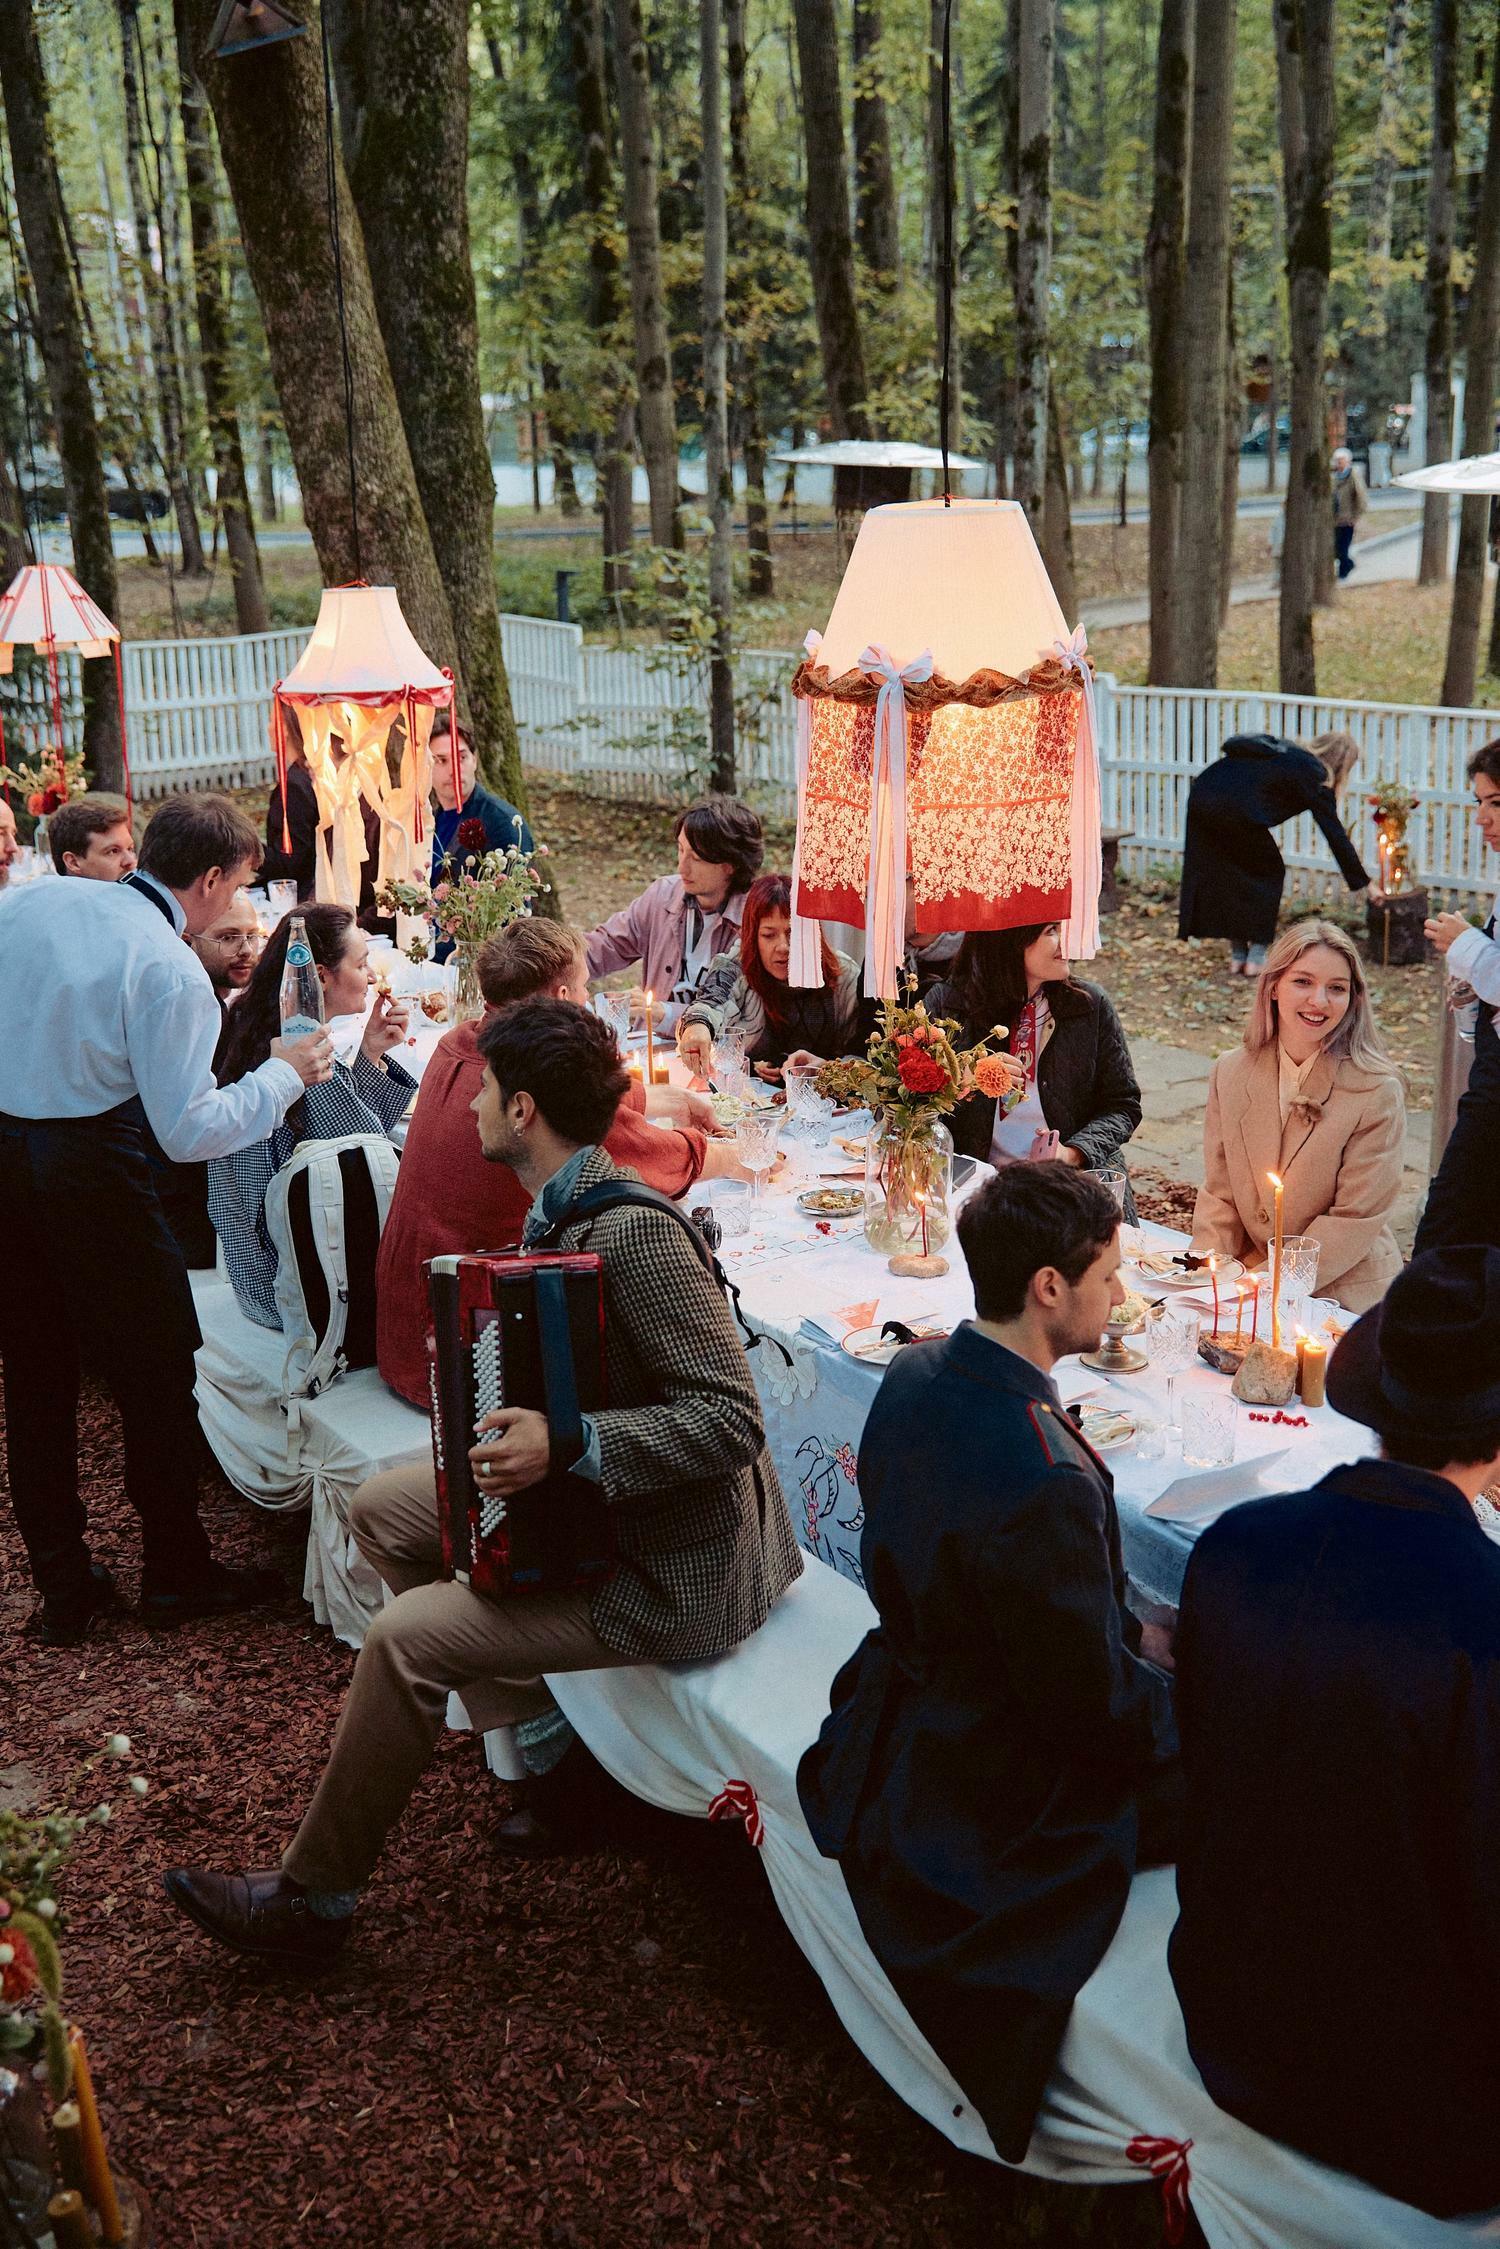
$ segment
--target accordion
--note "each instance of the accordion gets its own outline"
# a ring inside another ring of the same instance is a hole
[[[431,1321],[427,1338],[439,1524],[445,1568],[479,1593],[492,1596],[576,1589],[607,1577],[614,1565],[613,1536],[598,1484],[557,1468],[536,1485],[505,1497],[484,1491],[468,1459],[479,1419],[504,1406],[533,1408],[548,1417],[555,1457],[574,1461],[583,1447],[580,1416],[603,1405],[605,1394],[602,1269],[598,1255],[506,1253],[439,1257],[427,1265]]]

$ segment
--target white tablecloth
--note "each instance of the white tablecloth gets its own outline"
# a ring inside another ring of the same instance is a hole
[[[957,1240],[944,1246],[951,1270],[937,1281],[896,1280],[883,1256],[867,1247],[859,1221],[841,1222],[825,1237],[795,1207],[796,1180],[767,1190],[749,1234],[723,1243],[721,1256],[753,1325],[768,1327],[791,1355],[792,1364],[764,1345],[749,1354],[766,1416],[768,1439],[803,1546],[862,1586],[859,1550],[863,1516],[858,1487],[858,1454],[865,1420],[881,1379],[881,1370],[849,1357],[816,1323],[842,1334],[845,1316],[859,1311],[858,1325],[933,1316],[950,1328],[974,1313],[972,1290]],[[1175,1603],[1196,1532],[1190,1525],[1149,1515],[1146,1507],[1191,1470],[1175,1443],[1165,1459],[1143,1460],[1135,1443],[1110,1454],[1126,1562],[1133,1580],[1153,1599]],[[1263,1488],[1288,1490],[1308,1487],[1334,1466],[1373,1450],[1371,1434],[1327,1408],[1308,1409],[1293,1401],[1285,1413],[1306,1419],[1278,1422],[1260,1409],[1235,1406],[1236,1462],[1281,1452]],[[1055,1372],[1066,1397],[1078,1384],[1096,1385],[1101,1403],[1133,1405],[1160,1422],[1167,1420],[1166,1376],[1154,1370],[1108,1378],[1065,1359]],[[1185,1378],[1192,1391],[1228,1396],[1229,1382],[1200,1362]],[[1157,1244],[1181,1248],[1185,1238],[1157,1225],[1140,1230]]]

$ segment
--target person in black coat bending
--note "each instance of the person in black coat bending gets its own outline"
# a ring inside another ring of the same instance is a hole
[[[881,1619],[833,1682],[830,1716],[798,1769],[800,1803],[820,1852],[839,1860],[866,1939],[902,2001],[977,2110],[1001,2158],[1021,2160],[1077,1994],[1110,1945],[1137,1865],[1170,1858],[1178,1787],[1170,1681],[1148,1656],[1170,1664],[1165,1630],[1140,1624],[1128,1611],[1111,1477],[1061,1406],[1049,1373],[1058,1356],[1093,1347],[1121,1294],[1116,1206],[1099,1182],[1053,1161],[1004,1169],[967,1202],[957,1223],[979,1314],[944,1341],[906,1347],[887,1371],[860,1443],[864,1578]]]
[[[1500,2205],[1500,1636],[1500,1552],[1476,1519],[1477,1496],[1500,1475],[1500,1249],[1470,1246],[1420,1253],[1338,1345],[1327,1372],[1329,1404],[1379,1433],[1381,1457],[1334,1470],[1311,1489],[1236,1506],[1203,1533],[1188,1565],[1176,1643],[1178,1704],[1186,1785],[1170,1963],[1193,2059],[1218,2106],[1259,2130],[1440,2218]]]
[[[1101,987],[1073,978],[1061,945],[1060,923],[969,934],[961,945],[950,976],[927,992],[928,1016],[957,1018],[966,1044],[978,1043],[999,1023],[1008,1027],[1007,1053],[1014,1063],[1011,1092],[1004,1102],[976,1093],[958,1107],[950,1121],[956,1150],[997,1164],[1052,1156],[1081,1169],[1123,1168],[1123,1148],[1142,1122],[1142,1104],[1127,1041],[1114,1006]],[[1124,1216],[1133,1224],[1136,1214],[1127,1183]]]
[[[1257,975],[1276,930],[1286,869],[1271,830],[1303,813],[1310,813],[1324,836],[1351,891],[1363,891],[1370,880],[1339,818],[1336,797],[1358,756],[1358,746],[1347,733],[1320,736],[1311,749],[1268,734],[1234,736],[1225,743],[1221,757],[1199,774],[1189,790],[1179,904],[1179,938],[1227,938],[1231,944],[1231,974]]]

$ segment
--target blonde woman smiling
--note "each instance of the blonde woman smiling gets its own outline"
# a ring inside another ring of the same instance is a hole
[[[1316,1290],[1355,1311],[1378,1302],[1402,1262],[1389,1222],[1401,1185],[1405,1121],[1402,1082],[1375,1029],[1361,961],[1350,939],[1330,922],[1310,921],[1294,926],[1275,941],[1263,967],[1241,1049],[1219,1057],[1212,1072],[1204,1132],[1204,1181],[1194,1209],[1193,1247],[1238,1256],[1248,1267],[1264,1266],[1274,1216],[1270,1172],[1284,1181],[1284,1231],[1314,1235],[1321,1245]]]

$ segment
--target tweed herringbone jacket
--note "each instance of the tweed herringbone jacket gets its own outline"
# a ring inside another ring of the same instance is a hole
[[[704,1658],[726,1651],[753,1633],[803,1566],[777,1475],[765,1446],[762,1412],[743,1348],[725,1297],[672,1218],[648,1208],[625,1207],[564,1225],[548,1246],[596,1252],[602,1260],[606,1319],[607,1406],[595,1415],[600,1444],[602,1496],[611,1509],[620,1564],[594,1597],[591,1616],[602,1639],[623,1654],[650,1661]],[[636,1178],[597,1150],[581,1169],[577,1196],[607,1181]]]

